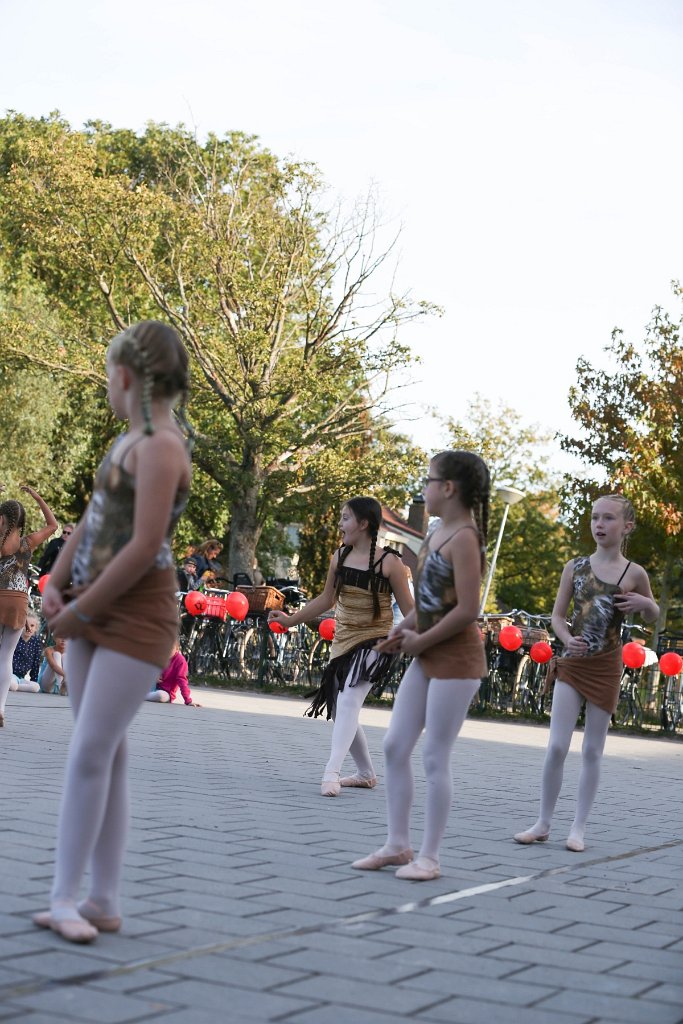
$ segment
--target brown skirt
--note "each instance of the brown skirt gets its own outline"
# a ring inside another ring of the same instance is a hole
[[[562,681],[573,687],[584,699],[611,714],[615,712],[618,702],[622,669],[622,646],[618,646],[595,655],[580,657],[568,657],[554,658],[550,661],[545,686],[546,693],[555,680]]]
[[[11,629],[16,630],[24,627],[28,608],[28,596],[26,592],[15,590],[0,590],[0,626],[6,626]]]
[[[176,595],[176,576],[173,568],[165,569],[152,569],[130,590],[119,596],[102,614],[85,626],[82,635],[91,643],[157,666],[162,669],[168,665],[177,638],[179,625]]]
[[[427,678],[446,679],[480,679],[487,675],[487,668],[484,647],[479,628],[476,623],[471,623],[458,633],[420,653],[417,659]]]

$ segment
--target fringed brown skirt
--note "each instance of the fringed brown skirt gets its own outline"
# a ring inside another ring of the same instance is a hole
[[[618,703],[622,670],[622,647],[619,645],[611,649],[591,656],[554,658],[550,661],[546,679],[545,692],[549,691],[550,687],[555,680],[562,681],[573,687],[586,700],[613,715]]]

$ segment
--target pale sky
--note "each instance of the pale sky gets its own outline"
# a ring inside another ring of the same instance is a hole
[[[424,360],[408,393],[416,421],[398,424],[428,449],[441,444],[439,429],[423,411],[428,404],[444,415],[462,416],[469,396],[478,391],[496,402],[501,398],[550,431],[571,429],[566,398],[578,356],[598,359],[614,325],[638,341],[655,303],[678,315],[669,281],[683,278],[683,206],[681,199],[683,80],[683,4],[678,0],[357,0],[333,3],[322,0],[253,0],[249,5],[231,0],[120,0],[116,3],[34,0],[29,4],[0,0],[4,48],[0,74],[0,106],[36,116],[57,108],[75,127],[92,117],[140,131],[148,119],[194,126],[199,134],[237,129],[258,135],[273,152],[316,162],[323,172],[332,194],[351,199],[376,184],[387,223],[403,226],[398,284],[446,308],[444,318],[406,330],[404,337]]]

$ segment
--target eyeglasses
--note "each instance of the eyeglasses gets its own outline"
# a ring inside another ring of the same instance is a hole
[[[428,486],[432,482],[444,482],[444,478],[441,478],[429,476],[425,476],[422,480],[422,483],[424,487]]]
[[[62,536],[67,537],[71,536],[72,532],[71,530],[63,530],[62,532]]]

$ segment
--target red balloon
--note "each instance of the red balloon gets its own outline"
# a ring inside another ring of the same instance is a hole
[[[273,633],[278,634],[284,634],[288,632],[288,628],[284,626],[284,625],[277,621],[273,620],[268,623],[270,629]]]
[[[529,652],[531,659],[538,664],[545,664],[553,657],[553,651],[551,646],[548,642],[540,641],[532,645]]]
[[[622,650],[622,659],[625,666],[634,669],[639,669],[645,664],[646,656],[644,646],[636,642],[630,642],[625,644]]]
[[[519,649],[523,641],[522,632],[517,626],[509,625],[501,629],[499,635],[499,643],[505,650],[513,652]]]
[[[186,608],[191,615],[196,616],[203,614],[206,610],[207,606],[207,599],[205,595],[198,591],[190,591],[185,595],[184,602]]]
[[[246,595],[238,591],[233,591],[227,595],[226,602],[227,610],[230,616],[238,621],[243,621],[247,616],[249,609],[249,603]]]
[[[330,617],[322,620],[319,626],[318,631],[321,638],[330,641],[334,639],[336,626],[335,619]]]
[[[675,652],[667,652],[660,657],[659,664],[659,668],[664,675],[671,676],[677,675],[683,670],[683,658]]]
[[[37,584],[40,593],[42,594],[46,585],[47,585],[49,578],[49,574],[46,574],[39,577]]]

